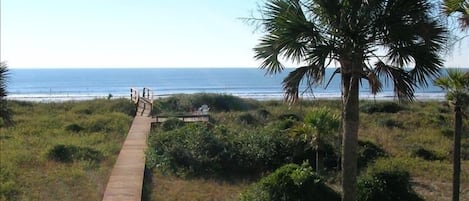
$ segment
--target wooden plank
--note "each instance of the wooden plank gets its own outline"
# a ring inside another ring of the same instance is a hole
[[[140,201],[142,196],[142,192],[145,164],[145,150],[147,146],[146,140],[150,131],[151,123],[151,117],[144,117],[138,116],[134,118],[132,125],[115,164],[110,177],[104,194],[103,201]]]
[[[152,120],[149,116],[151,109],[151,103],[143,98],[139,98],[137,105],[137,113],[133,121],[130,129],[114,166],[103,196],[103,201],[140,201],[142,197],[142,193],[145,165],[145,151],[147,147],[147,137],[150,132]]]

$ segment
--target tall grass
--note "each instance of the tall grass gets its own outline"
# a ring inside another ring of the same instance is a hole
[[[93,101],[50,103],[10,102],[15,124],[13,126],[0,128],[0,200],[101,200],[104,189],[110,172],[132,120],[133,106],[128,100],[94,100]]]

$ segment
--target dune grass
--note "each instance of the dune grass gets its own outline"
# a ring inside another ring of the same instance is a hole
[[[104,189],[111,170],[131,122],[134,108],[128,100],[95,100],[76,102],[50,103],[9,102],[14,115],[15,126],[0,127],[0,200],[101,200]],[[412,178],[413,187],[425,200],[449,200],[451,193],[451,162],[452,126],[453,122],[452,109],[445,102],[419,102],[401,105],[397,109],[392,105],[379,105],[388,103],[365,101],[362,104],[359,138],[375,144],[386,151],[388,156],[370,164],[361,173],[377,169],[402,169],[408,171]],[[211,121],[208,128],[215,127],[224,132],[241,133],[242,138],[248,132],[268,133],[274,128],[288,127],[290,120],[284,119],[302,119],[306,113],[314,108],[325,106],[340,114],[340,101],[304,101],[297,105],[290,106],[279,101],[265,101],[243,100],[236,98],[199,95],[179,102],[176,98],[157,100],[156,107],[168,114],[183,114],[187,108],[196,108],[206,101],[218,103],[211,107]],[[237,200],[240,193],[269,172],[251,175],[225,175],[221,177],[217,174],[193,176],[175,173],[154,167],[149,173],[145,188],[145,200]],[[461,194],[462,200],[469,198],[469,120],[465,118],[462,145],[462,157]],[[324,176],[329,185],[338,190],[340,176],[338,171],[330,170]],[[150,138],[163,132],[160,126],[155,126]],[[176,111],[163,108],[172,103]]]
[[[14,125],[0,128],[0,200],[101,200],[111,170],[118,153],[128,131],[132,119],[133,105],[127,100],[94,100],[92,101],[51,103],[11,102],[9,104],[13,112]],[[80,150],[79,154],[71,152],[67,155],[62,147],[73,147],[72,151]],[[71,160],[56,160],[50,155],[55,155],[59,157],[67,157]]]

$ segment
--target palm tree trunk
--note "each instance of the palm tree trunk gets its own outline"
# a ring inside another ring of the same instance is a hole
[[[461,143],[462,121],[462,110],[461,106],[457,105],[455,107],[455,127],[454,134],[453,155],[453,188],[452,201],[459,201],[460,181],[460,147]]]
[[[350,72],[346,71],[342,73],[343,95],[343,130],[342,153],[342,186],[343,194],[342,201],[356,201],[357,195],[357,154],[358,138],[359,116],[359,85],[357,73],[352,72],[352,69],[346,69]]]
[[[319,140],[316,150],[316,170],[317,174],[322,175],[322,174],[324,159],[323,154],[324,156],[323,147],[323,146],[321,142]]]

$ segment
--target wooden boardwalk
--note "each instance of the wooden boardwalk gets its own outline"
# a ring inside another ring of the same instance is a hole
[[[103,196],[103,201],[141,201],[144,177],[145,163],[145,151],[147,147],[147,138],[151,128],[151,123],[160,123],[165,121],[170,117],[163,117],[161,116],[153,118],[150,116],[153,102],[152,93],[149,89],[144,88],[143,97],[139,97],[138,92],[134,89],[131,90],[131,98],[136,104],[137,108],[136,115],[114,166]],[[175,117],[187,122],[208,121],[209,117],[208,115],[190,115]]]
[[[142,98],[137,102],[138,107],[137,112],[122,148],[112,171],[104,194],[103,201],[140,201],[142,196],[142,192],[145,164],[145,150],[147,147],[147,137],[150,131],[152,119],[149,115],[151,110],[151,103],[147,100]]]

